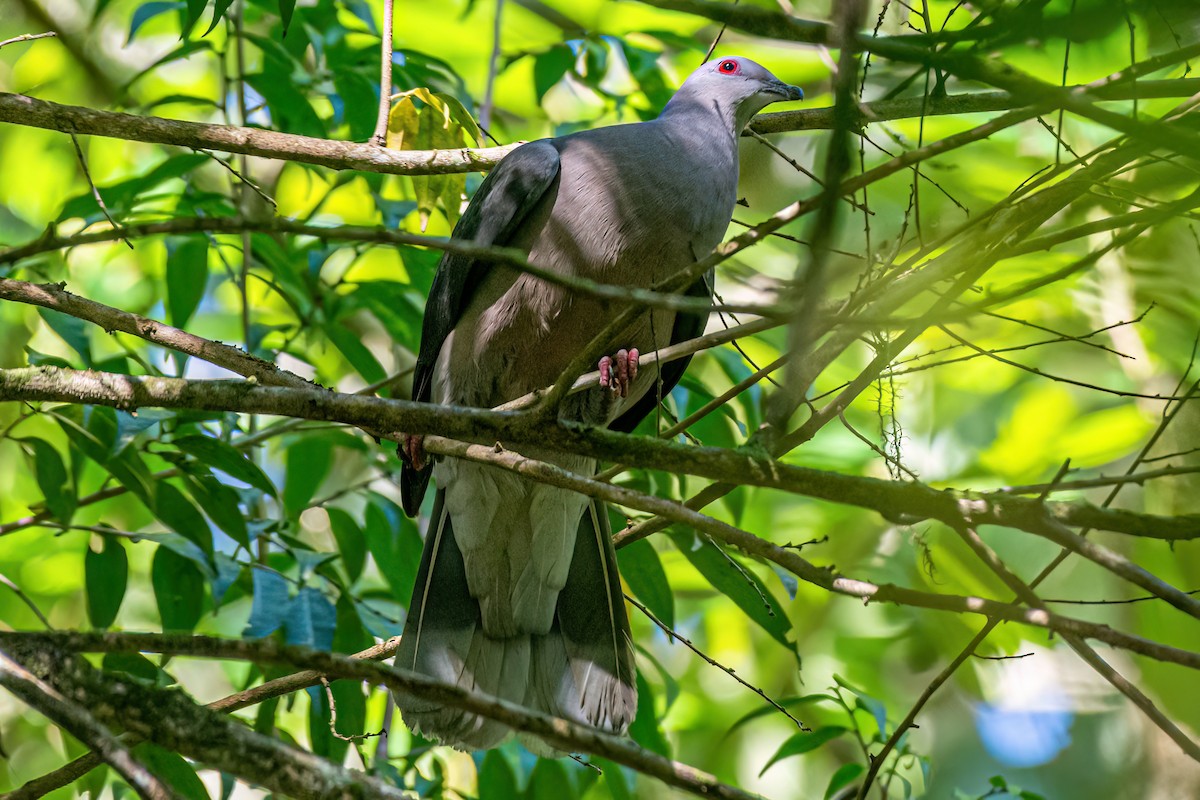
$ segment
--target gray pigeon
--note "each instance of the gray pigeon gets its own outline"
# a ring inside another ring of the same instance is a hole
[[[605,506],[576,493],[527,480],[499,468],[448,458],[427,464],[419,437],[409,437],[403,443],[402,493],[405,511],[416,514],[432,472],[439,485],[396,665],[469,690],[493,695],[545,713],[623,734],[635,715],[637,702],[632,646]],[[802,93],[746,58],[728,57],[706,63],[687,79],[656,120],[592,130],[526,144],[512,152],[486,178],[453,232],[455,238],[524,250],[536,266],[608,284],[647,287],[709,254],[723,238],[737,198],[739,134],[757,111],[776,101],[802,99]],[[611,306],[511,269],[448,253],[440,263],[427,304],[412,396],[419,401],[489,408],[551,384],[612,316]],[[638,374],[638,356],[701,334],[706,315],[648,311],[620,335],[600,361],[601,387],[569,397],[562,416],[623,431],[632,430],[677,383],[686,367],[686,359]],[[399,693],[395,700],[413,731],[461,748],[492,748],[510,732],[503,724]],[[585,475],[594,472],[595,460],[531,448],[524,453]],[[698,297],[711,297],[711,275],[687,291]]]

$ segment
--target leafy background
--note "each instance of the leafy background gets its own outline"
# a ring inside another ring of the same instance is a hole
[[[0,619],[7,627],[185,631],[283,640],[351,653],[400,630],[421,545],[418,524],[399,511],[395,456],[351,428],[233,415],[11,404],[0,407],[0,526],[46,510],[38,525],[0,527]],[[862,774],[865,748],[885,738],[931,678],[979,628],[972,618],[836,597],[676,527],[619,553],[628,591],[666,625],[780,703],[812,729],[810,734],[632,610],[641,702],[631,736],[641,744],[771,797],[829,797]],[[322,138],[366,141],[376,122],[381,3],[358,0],[170,2],[7,0],[0,38],[55,28],[61,36],[0,50],[0,88],[66,103],[199,121],[249,124]],[[26,280],[65,281],[74,293],[232,343],[337,389],[404,397],[437,253],[411,247],[333,244],[314,238],[257,233],[148,237],[48,253],[1,269]],[[504,5],[491,106],[485,106],[496,4],[453,1],[397,4],[392,145],[412,149],[512,142],[653,116],[705,53],[719,26],[633,2],[512,0]],[[889,796],[1189,797],[1200,788],[1198,770],[1107,685],[1042,632],[1008,625],[992,633],[979,656],[1035,654],[1018,660],[971,659],[921,716],[887,775]],[[1164,404],[1064,383],[973,355],[943,331],[930,329],[891,372],[787,461],[852,474],[886,476],[900,466],[936,486],[983,488],[1048,481],[1068,457],[1076,478],[1121,470],[1157,426]],[[1189,368],[1200,315],[1200,246],[1190,218],[1165,223],[1081,273],[1018,299],[955,330],[983,349],[1031,345],[1010,357],[1045,373],[1142,394],[1170,393]],[[79,137],[81,152],[112,217],[122,223],[178,217],[275,214],[321,225],[358,224],[446,235],[479,175],[416,179],[243,158],[99,137]],[[352,744],[329,735],[330,704],[320,687],[238,713],[254,727],[436,797],[663,797],[669,791],[616,765],[539,760],[514,743],[487,754],[460,754],[413,738],[391,714],[385,694],[341,681],[332,686],[341,733],[389,731]],[[903,258],[998,202],[1044,167],[1108,141],[1112,132],[1082,118],[1046,116],[924,164],[915,206],[911,171],[870,186],[868,218],[846,206],[836,236],[831,295],[851,290],[871,259]],[[924,7],[887,2],[880,35],[994,21],[986,50],[1047,81],[1058,82],[1070,36],[1069,83],[1089,82],[1198,32],[1187,3],[999,2],[966,5],[931,1]],[[897,525],[849,507],[742,486],[710,511],[777,543],[810,541],[804,556],[861,578],[950,593],[1007,596],[951,531],[937,524]],[[0,128],[0,241],[12,245],[105,223],[68,135],[12,125]],[[0,302],[0,367],[45,364],[204,378],[225,372],[56,313]],[[13,788],[80,753],[79,744],[5,694],[0,697],[0,789]],[[682,417],[783,352],[786,334],[776,330],[700,355],[667,409]],[[1075,202],[1052,222],[1056,230],[1126,212],[1148,197],[1179,196],[1194,177],[1176,163],[1146,164]],[[727,31],[715,52],[751,56],[806,91],[808,107],[831,105],[829,52]],[[753,223],[820,188],[758,141],[744,141],[741,222]],[[274,676],[249,665],[107,657],[103,666],[185,688],[203,702]],[[791,278],[806,249],[779,237],[743,253],[720,270],[717,290],[730,302],[763,300]],[[1194,679],[1177,668],[1113,652],[1112,660],[1184,726],[1200,725]],[[976,125],[985,117],[964,114],[870,125],[861,166]],[[1070,606],[1071,613],[1187,647],[1196,634],[1159,602],[1106,607]],[[1106,243],[1099,234],[1010,258],[986,276],[983,292],[1021,285]],[[1104,541],[1182,589],[1200,585],[1195,545],[1108,539]],[[755,387],[690,431],[702,443],[735,447],[761,423],[765,390]],[[1090,563],[1072,559],[1043,588],[1047,598],[1118,599],[1136,594]],[[144,754],[187,797],[246,795],[249,790],[163,750]],[[1124,489],[1118,504],[1165,513],[1196,512],[1196,481],[1185,476]],[[923,70],[876,59],[865,77],[864,99],[936,92]],[[1013,570],[1030,576],[1057,551],[1050,543],[998,527],[983,534]],[[803,131],[770,137],[775,146],[819,174],[827,135]],[[643,490],[686,499],[700,482],[647,471],[619,479]],[[819,376],[818,396],[855,376],[874,354],[866,341]],[[1195,448],[1200,417],[1187,411],[1163,441],[1163,454]],[[130,793],[101,769],[62,793]],[[1020,320],[1079,335],[1133,320],[1089,340],[1135,358],[1046,334]],[[794,2],[797,15],[826,19],[827,3]],[[1139,112],[1160,114],[1178,101],[1145,99]],[[803,240],[813,233],[803,219],[782,231]],[[1075,10],[1070,27],[1035,25]],[[262,188],[250,191],[218,158]]]

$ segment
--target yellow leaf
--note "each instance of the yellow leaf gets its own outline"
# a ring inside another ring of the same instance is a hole
[[[432,92],[426,88],[416,88],[400,94],[389,115],[387,145],[392,149],[422,150],[461,149],[467,147],[464,133],[469,133],[477,144],[480,137],[478,126],[458,100],[448,95]],[[422,232],[426,230],[430,216],[438,206],[451,225],[456,224],[465,190],[465,174],[447,175],[415,176],[411,178]]]

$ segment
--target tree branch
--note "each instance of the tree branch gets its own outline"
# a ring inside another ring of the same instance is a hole
[[[49,367],[0,370],[0,401],[49,401],[105,405],[124,410],[154,407],[267,414],[342,423],[368,429],[438,435],[479,444],[537,445],[635,466],[722,480],[735,476],[744,484],[777,489],[877,511],[888,519],[909,523],[923,519],[1000,525],[1038,533],[1046,523],[1093,527],[1149,538],[1180,540],[1200,538],[1200,514],[1167,517],[1116,510],[1103,510],[1082,502],[1046,502],[1014,495],[940,491],[921,484],[846,475],[790,465],[741,451],[694,446],[592,428],[564,421],[550,424],[535,414],[472,409],[339,393],[325,390],[261,386],[241,381],[209,381],[159,377],[144,377]]]
[[[490,148],[418,151],[398,151],[378,147],[371,143],[355,143],[282,133],[256,128],[200,123],[96,110],[84,107],[59,104],[22,95],[0,92],[0,121],[69,133],[84,134],[303,162],[339,170],[346,169],[395,174],[424,175],[459,173],[491,169],[518,144]]]
[[[106,111],[56,103],[18,94],[0,92],[0,122],[74,133],[218,151],[314,164],[338,170],[348,169],[395,174],[420,175],[445,174],[489,170],[520,143],[498,147],[424,151],[400,151],[377,147],[372,143],[355,143],[282,133],[258,128],[210,124]],[[930,101],[923,98],[878,101],[859,105],[860,123],[938,115],[996,112],[1028,106],[1030,98],[1005,92],[964,93]],[[761,114],[752,121],[750,128],[760,134],[834,128],[833,108],[820,108]],[[1200,88],[1200,79],[1176,79],[1092,89],[1097,99],[1118,100],[1133,97],[1189,97]],[[1067,91],[1078,91],[1078,87],[1068,87]]]
[[[304,670],[222,698],[207,704],[207,708],[224,713],[228,713],[319,684],[325,675],[314,670]],[[3,800],[36,800],[81,778],[101,763],[101,758],[94,752],[82,756],[55,770],[31,781],[14,790],[3,795]],[[400,637],[394,637],[382,643],[349,656],[353,659],[381,660],[391,657],[399,647]],[[132,742],[136,738],[126,735]]]
[[[146,634],[69,634],[49,637],[24,633],[0,633],[0,644],[27,660],[54,671],[47,680],[85,689],[96,700],[128,695],[127,708],[104,708],[109,715],[125,719],[134,732],[240,775],[260,757],[275,758],[285,750],[284,763],[295,766],[297,772],[256,777],[256,781],[275,788],[286,778],[290,789],[276,789],[307,800],[326,792],[348,797],[331,779],[349,771],[255,733],[193,704],[180,693],[154,690],[106,673],[102,676],[63,652],[160,652],[199,657],[286,664],[311,670],[328,677],[360,680],[497,720],[517,730],[531,733],[568,752],[591,752],[696,795],[734,800],[756,800],[755,796],[684,764],[668,760],[623,738],[563,719],[534,712],[512,703],[436,682],[426,676],[375,662],[298,647],[282,647],[269,640],[252,641]],[[381,797],[408,797],[368,776],[353,773],[358,781],[385,789]],[[323,775],[307,775],[311,761],[323,770]],[[306,776],[315,782],[310,785],[295,782]],[[229,729],[239,732],[224,738]],[[170,724],[156,726],[156,719]]]
[[[246,778],[273,791],[302,800],[364,800],[412,800],[413,795],[363,773],[348,769],[255,731],[212,710],[197,705],[181,691],[152,688],[137,681],[95,669],[54,640],[35,640],[7,633],[4,646],[11,656],[57,691],[84,703],[100,722],[123,727],[128,732],[223,771]],[[344,657],[346,663],[363,663]]]
[[[77,703],[64,697],[62,693],[0,651],[0,684],[30,706],[43,714],[82,742],[97,751],[97,761],[102,760],[112,766],[144,800],[183,800],[180,796],[161,781],[134,757],[130,751],[102,724]]]

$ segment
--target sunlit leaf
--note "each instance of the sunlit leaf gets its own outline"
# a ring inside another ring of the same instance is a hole
[[[464,134],[469,134],[478,142],[480,133],[474,120],[457,99],[446,94],[432,92],[424,87],[403,92],[391,108],[388,127],[388,147],[401,150],[423,150],[460,149],[466,146]],[[423,230],[435,208],[440,207],[452,227],[459,217],[459,205],[465,190],[465,175],[442,175],[414,176],[412,180]]]

